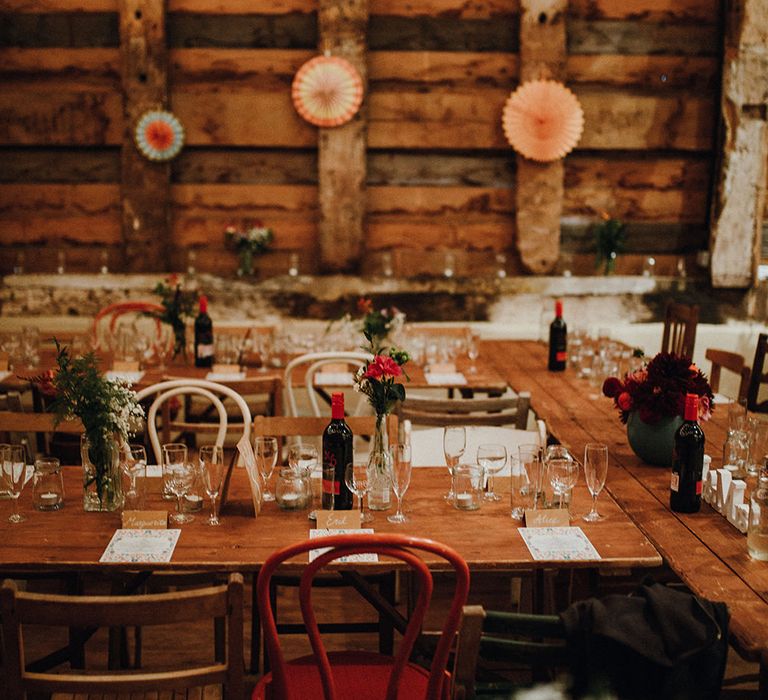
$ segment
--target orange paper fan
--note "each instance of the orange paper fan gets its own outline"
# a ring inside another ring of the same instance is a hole
[[[563,157],[575,147],[581,136],[584,124],[583,110],[576,96],[561,83],[549,80],[538,80],[524,83],[510,95],[503,110],[502,123],[505,135],[514,149],[527,158],[543,162],[552,161]]]
[[[363,98],[363,89],[362,80],[358,72],[350,62],[340,57],[324,56],[317,56],[301,66],[294,79],[292,86],[292,97],[295,108],[305,120],[315,125],[325,127],[339,126],[349,121],[357,113]]]

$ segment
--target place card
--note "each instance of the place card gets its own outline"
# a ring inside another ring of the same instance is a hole
[[[117,529],[99,561],[103,563],[166,563],[170,561],[181,532],[181,529]]]
[[[355,510],[347,510],[339,511],[318,509],[316,512],[316,527],[320,529],[360,529],[361,525],[359,511]]]
[[[322,371],[314,374],[314,384],[317,386],[352,386],[354,379],[353,375],[348,371],[338,372]]]
[[[580,527],[550,527],[532,528],[526,527],[517,529],[529,550],[534,560],[554,561],[599,560],[600,556]]]
[[[356,529],[314,529],[309,531],[310,540],[334,535],[357,534],[373,534],[374,530],[370,528],[360,528]],[[335,560],[335,563],[374,563],[378,562],[378,555],[374,553],[365,553],[363,554],[355,554],[341,557]],[[317,548],[309,551],[309,561],[311,562],[328,550],[328,548]]]
[[[429,368],[429,373],[440,374],[453,374],[457,372],[455,363],[449,362],[443,362],[441,363],[432,363]]]
[[[168,515],[167,511],[143,510],[124,510],[122,513],[122,527],[125,529],[167,529],[168,519]]]
[[[257,469],[256,460],[250,441],[244,434],[237,444],[237,449],[243,460],[248,475],[254,509],[254,517],[259,515],[262,503],[262,492],[261,479]],[[226,502],[233,468],[237,458],[234,455],[225,474],[221,495],[221,508],[223,508]]]
[[[424,375],[429,385],[444,386],[448,385],[455,386],[466,385],[467,381],[465,376],[461,372],[447,373],[440,373],[432,371]]]
[[[543,527],[569,527],[570,523],[570,517],[568,509],[525,509],[525,525],[530,528]]]
[[[138,383],[142,378],[145,372],[141,371],[116,370],[114,369],[105,373],[105,378],[110,381],[123,381],[132,384]]]

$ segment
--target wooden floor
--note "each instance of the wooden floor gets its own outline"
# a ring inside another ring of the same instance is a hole
[[[159,668],[171,664],[210,659],[212,644],[212,629],[202,623],[184,627],[166,626],[144,629],[142,643],[142,666],[147,669]],[[526,608],[526,583],[502,573],[473,577],[470,601],[493,609],[518,610],[521,601]],[[368,605],[349,594],[349,588],[317,591],[318,619],[372,620]],[[63,631],[40,627],[24,631],[33,659],[42,656],[66,642]],[[554,605],[565,606],[569,595],[577,599],[587,594],[590,582],[584,574],[573,577],[561,574],[554,587],[558,599]],[[356,649],[376,651],[378,642],[376,634],[327,635],[326,640],[329,649]],[[106,664],[107,632],[101,629],[90,641],[87,648],[87,662],[90,668],[104,668]],[[432,611],[425,628],[437,629],[449,595],[449,584],[438,577]],[[744,662],[731,650],[725,679],[733,679],[758,673],[757,664]],[[295,591],[281,592],[278,603],[283,621],[300,621]],[[757,683],[753,680],[731,686],[726,684],[721,697],[733,700],[756,697]],[[301,635],[290,635],[282,638],[287,659],[309,653],[309,645]],[[245,650],[250,649],[251,590],[248,582],[245,597]],[[108,592],[108,582],[91,580],[87,584],[87,593]],[[53,591],[56,587],[50,582],[33,582],[29,589]],[[247,676],[247,699],[256,680],[257,676]],[[600,583],[606,591],[616,586],[609,580]],[[400,607],[405,610],[405,596],[401,596]]]

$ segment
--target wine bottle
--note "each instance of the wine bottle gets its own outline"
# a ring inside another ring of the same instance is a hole
[[[214,350],[213,327],[212,321],[207,312],[207,308],[208,304],[206,296],[201,295],[199,299],[199,313],[195,320],[194,327],[194,340],[195,362],[195,367],[212,367],[214,360]]]
[[[684,421],[675,434],[674,441],[670,496],[670,507],[673,512],[694,513],[700,511],[702,488],[702,475],[704,455],[705,436],[698,422],[698,395],[688,393],[685,398]]]
[[[548,371],[562,371],[566,369],[567,347],[567,326],[563,318],[563,309],[561,300],[556,300],[555,305],[555,317],[550,325],[549,338],[549,348]]]
[[[353,503],[352,494],[345,482],[345,473],[346,465],[353,462],[353,434],[345,421],[344,408],[344,393],[332,393],[332,419],[323,432],[322,441],[322,508],[326,510],[351,510]]]

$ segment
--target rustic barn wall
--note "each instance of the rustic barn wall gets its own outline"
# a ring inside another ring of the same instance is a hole
[[[497,254],[506,254],[508,273],[520,270],[515,247],[515,157],[501,133],[500,112],[518,78],[519,8],[516,0],[370,0],[368,33],[367,158],[367,203],[362,271],[377,271],[384,251],[392,254],[397,275],[439,272],[446,249],[455,253],[457,273],[481,274],[495,268]],[[638,273],[645,255],[655,255],[659,273],[672,272],[682,255],[692,267],[696,252],[708,248],[707,215],[713,174],[722,21],[717,0],[570,0],[567,22],[567,81],[585,107],[586,129],[578,149],[566,159],[562,231],[563,261],[578,273],[594,271],[590,226],[603,210],[628,222],[628,251],[618,262],[618,272]],[[316,0],[167,0],[167,23],[169,104],[185,126],[188,145],[171,167],[172,219],[168,267],[184,268],[188,250],[195,250],[197,269],[225,273],[235,271],[236,255],[224,248],[224,225],[245,217],[259,217],[276,232],[273,250],[257,261],[262,274],[285,273],[289,253],[299,253],[304,272],[318,269],[317,132],[294,112],[289,95],[293,74],[318,48]],[[59,251],[65,251],[67,270],[90,270],[104,249],[114,270],[123,264],[120,149],[124,131],[118,0],[0,0],[0,272],[9,272],[19,251],[26,250],[26,268],[56,269]]]

